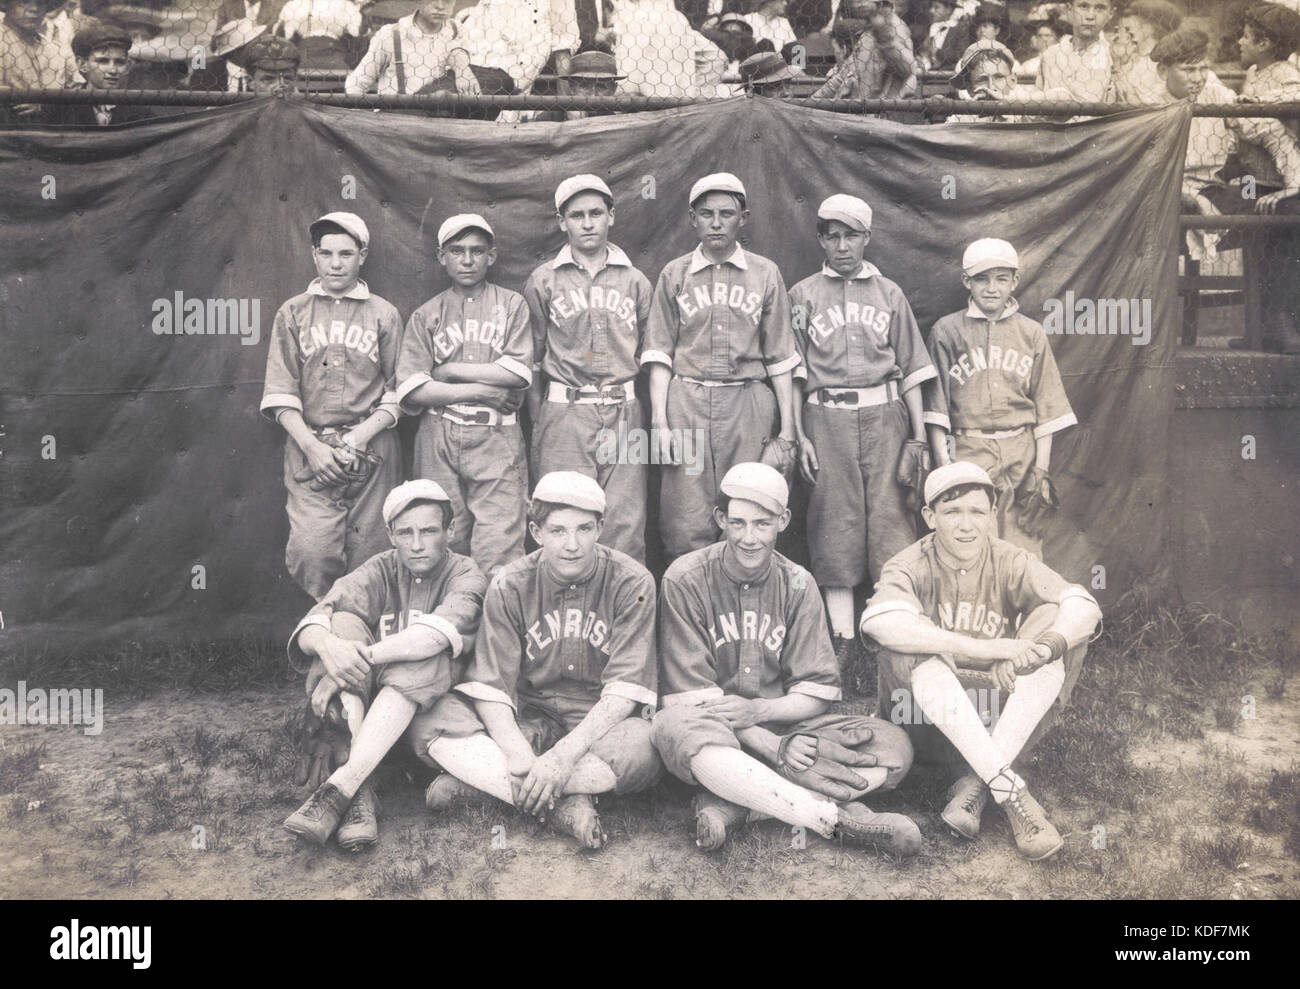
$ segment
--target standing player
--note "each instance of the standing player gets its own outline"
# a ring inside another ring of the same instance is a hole
[[[535,364],[530,406],[533,424],[532,469],[537,476],[559,470],[576,471],[594,477],[618,509],[606,522],[600,540],[644,563],[645,539],[646,466],[643,462],[627,462],[625,437],[644,434],[645,416],[634,390],[643,332],[650,306],[652,286],[621,249],[607,240],[616,215],[612,193],[600,177],[584,173],[563,180],[555,191],[557,218],[569,241],[556,257],[535,269],[523,290],[531,315]]]
[[[1011,244],[1001,239],[980,239],[968,246],[963,257],[963,284],[971,294],[967,310],[943,316],[932,328],[928,346],[939,374],[925,388],[925,418],[936,463],[945,464],[955,459],[973,462],[988,471],[995,483],[999,536],[1041,557],[1041,537],[1046,513],[1058,505],[1049,472],[1053,434],[1078,422],[1068,401],[1043,325],[1021,313],[1013,293],[1019,282],[1019,257]],[[950,453],[946,433],[955,433],[954,452]]]
[[[320,217],[309,227],[317,275],[305,292],[288,300],[277,311],[269,345],[261,412],[280,424],[292,441],[285,446],[284,469],[290,532],[285,560],[292,578],[314,599],[320,599],[336,579],[387,546],[382,515],[383,499],[398,481],[401,469],[400,450],[392,428],[401,414],[393,388],[401,328],[400,315],[389,302],[371,293],[359,274],[368,252],[369,234],[364,222],[353,213],[335,212]]]
[[[774,550],[777,538],[790,520],[787,484],[777,471],[758,462],[735,465],[722,480],[714,513],[725,539],[677,559],[663,577],[660,631],[663,708],[654,719],[654,742],[670,772],[689,784],[703,786],[695,804],[697,845],[710,851],[723,845],[729,827],[743,824],[752,811],[831,837],[872,844],[904,856],[920,849],[920,831],[907,816],[874,813],[857,800],[872,790],[893,788],[905,777],[913,756],[903,730],[876,718],[826,713],[842,692],[816,583],[809,573]]]
[[[808,509],[808,537],[812,571],[825,596],[838,667],[844,671],[856,639],[852,590],[869,577],[873,585],[885,561],[914,541],[917,503],[909,509],[906,488],[899,476],[922,479],[929,465],[920,384],[937,375],[903,290],[862,257],[871,235],[872,209],[862,198],[840,194],[826,198],[817,211],[817,232],[826,259],[820,271],[795,285],[790,294],[793,328],[802,363],[795,370],[795,420],[799,438],[801,471],[812,486]]]
[[[640,362],[649,366],[653,432],[662,468],[660,530],[668,560],[710,544],[717,536],[711,509],[719,480],[735,463],[758,460],[779,410],[778,443],[793,454],[796,432],[790,374],[799,361],[790,326],[789,301],[781,274],[772,261],[739,247],[738,237],[749,216],[744,185],[731,173],[717,173],[698,180],[689,193],[689,216],[700,242],[693,252],[671,261],[659,275]],[[684,437],[701,437],[696,448],[688,452]]]
[[[484,618],[474,659],[462,682],[414,727],[413,738],[419,757],[448,771],[429,786],[425,803],[435,811],[464,796],[489,794],[551,821],[590,848],[601,848],[606,840],[590,795],[639,791],[655,783],[662,767],[651,741],[650,721],[634,712],[651,708],[657,700],[657,666],[654,642],[656,599],[653,579],[642,565],[621,552],[599,544],[607,496],[593,478],[573,472],[553,472],[539,479],[529,511],[530,531],[542,548],[507,566],[491,584],[484,605]]]
[[[941,818],[960,836],[976,838],[989,793],[1007,814],[1020,853],[1035,861],[1059,851],[1062,839],[1011,766],[1046,729],[1045,717],[1059,697],[1063,705],[1081,669],[1089,638],[1102,616],[1096,602],[1082,587],[1070,584],[1036,558],[993,535],[994,483],[982,469],[972,463],[954,462],[934,471],[926,482],[924,518],[934,531],[889,561],[862,616],[861,630],[885,647],[879,654],[881,678],[880,713],[891,707],[921,748],[919,736],[931,730],[926,718],[950,740],[967,764],[968,772],[954,783]],[[1009,694],[991,734],[962,684],[977,683]]]
[[[397,367],[398,397],[409,410],[425,412],[416,433],[413,472],[435,480],[449,492],[455,511],[452,550],[470,555],[489,577],[523,553],[526,469],[523,439],[516,413],[523,390],[531,383],[532,348],[527,307],[523,296],[487,281],[488,270],[497,258],[494,233],[485,219],[475,214],[460,214],[447,219],[438,230],[438,259],[453,283],[414,312],[408,322]]]
[[[432,481],[416,480],[395,487],[382,505],[392,549],[376,555],[334,583],[327,594],[300,622],[289,639],[290,662],[311,661],[306,684],[313,716],[320,720],[339,697],[352,736],[349,756],[284,823],[287,830],[323,845],[338,827],[338,844],[353,851],[378,841],[376,798],[368,779],[383,757],[401,736],[418,710],[426,710],[453,685],[456,661],[478,627],[486,580],[471,560],[446,550],[452,512],[449,496]]]

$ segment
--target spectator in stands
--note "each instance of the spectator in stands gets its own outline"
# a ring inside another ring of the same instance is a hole
[[[500,70],[507,75],[518,92],[526,93],[553,55],[556,74],[563,77],[568,75],[570,56],[579,44],[580,35],[573,0],[480,0],[462,20],[460,37],[469,47],[472,63]],[[505,122],[517,119],[517,113],[505,112],[499,119]]]
[[[362,45],[360,37],[362,16],[359,4],[350,0],[286,0],[272,33],[295,42],[303,65],[316,70],[348,70],[359,61]]]
[[[850,99],[900,99],[914,95],[918,87],[917,69],[910,32],[896,13],[892,1],[880,0],[869,21],[869,27],[859,35],[848,61],[837,66],[824,85],[813,94],[813,98]]]
[[[109,24],[83,22],[84,26],[74,34],[71,45],[79,72],[85,81],[70,88],[108,90],[126,88],[132,62],[129,53],[133,40],[125,30]],[[105,126],[150,118],[156,115],[148,106],[133,106],[74,104],[60,104],[47,107],[46,122],[59,125]]]
[[[1102,33],[1113,12],[1110,0],[1073,0],[1068,9],[1072,35],[1065,38],[1042,53],[1037,83],[1040,90],[1063,88],[1069,91],[1073,99],[1083,102],[1101,102],[1113,99],[1112,62],[1109,46]]]
[[[615,56],[601,51],[586,51],[572,56],[569,61],[569,70],[565,76],[571,98],[580,99],[588,97],[610,97],[616,95],[617,83],[626,77],[619,74]],[[588,109],[540,111],[530,115],[528,119],[535,120],[560,121],[611,115],[618,113],[615,108],[602,107]]]
[[[779,98],[790,98],[793,94],[792,82],[797,78],[797,73],[775,52],[762,52],[754,55],[744,61],[740,67],[740,75],[746,91],[749,95]]]
[[[216,89],[224,86],[229,92],[241,92],[247,90],[247,74],[239,64],[241,50],[255,39],[268,33],[269,27],[244,17],[224,23],[213,36],[208,46],[209,54],[203,69],[197,69],[192,65],[186,81],[189,89]]]
[[[738,72],[739,63],[754,53],[756,44],[752,28],[740,13],[727,13],[707,20],[700,31],[704,36],[718,45],[728,58],[727,74],[734,74]]]
[[[298,71],[301,61],[301,54],[292,43],[282,38],[263,34],[244,48],[239,54],[240,65],[248,74],[250,91],[259,95],[274,95],[278,96],[295,95],[298,91]]]
[[[1021,62],[1021,70],[1024,74],[1037,78],[1042,54],[1046,49],[1057,43],[1069,32],[1069,28],[1057,19],[1044,18],[1025,22],[1030,44],[1033,55]]]
[[[1165,102],[1165,85],[1150,54],[1158,40],[1181,27],[1183,12],[1166,0],[1136,0],[1124,10],[1115,28],[1111,49],[1114,66],[1115,98],[1122,103],[1140,105],[1158,105]]]
[[[1009,25],[1007,12],[1005,6],[995,3],[981,2],[970,19],[976,40],[994,40],[1005,44]]]
[[[672,0],[612,0],[608,21],[613,38],[613,55],[627,78],[622,88],[646,96],[697,96],[699,90],[695,77],[697,48],[700,40],[687,18],[675,8]]]
[[[787,17],[787,0],[751,0],[747,5],[749,12],[745,14],[745,21],[752,27],[756,41],[769,40],[773,45],[774,51],[778,51],[787,44],[795,42],[797,37]]]
[[[1010,49],[994,39],[979,39],[968,48],[959,61],[952,78],[952,84],[961,98],[977,101],[1017,101],[1070,100],[1070,94],[1064,88],[1046,92],[1035,87],[1018,84],[1014,70],[1016,61]],[[957,114],[949,117],[947,122],[1022,122],[1038,119],[1032,116],[1013,114],[1001,114],[985,116],[970,114]]]
[[[4,0],[0,7],[5,15],[0,27],[0,87],[25,88],[62,88],[67,81],[64,55],[60,46],[43,32],[43,20],[46,12],[61,5],[57,0]],[[39,104],[17,104],[8,107],[10,119],[25,122],[40,120],[41,109]]]
[[[232,22],[246,21],[254,25],[263,26],[268,34],[274,29],[286,0],[222,0],[217,10],[216,23],[218,36],[232,27]],[[243,70],[234,62],[226,60],[228,87],[231,91],[238,91],[242,88],[244,76]],[[214,44],[211,50],[216,54],[214,35]]]
[[[927,37],[931,21],[927,7],[927,0],[893,0],[894,13],[907,25],[915,53],[920,51]],[[844,26],[854,30],[855,36],[865,29],[878,4],[878,0],[841,0],[833,16],[831,27]]]
[[[379,28],[372,37],[367,52],[345,80],[345,93],[362,94],[374,91],[385,95],[414,93],[435,80],[451,74],[454,91],[469,96],[480,93],[479,83],[470,68],[470,55],[464,44],[457,39],[457,26],[451,18],[456,0],[423,0],[414,12]]]
[[[76,66],[76,57],[72,50],[71,42],[77,31],[84,27],[98,23],[108,5],[107,0],[67,0],[61,6],[57,6],[44,18],[42,33],[48,41],[57,46],[62,53],[65,85],[71,86],[82,81]]]
[[[929,3],[931,22],[927,36],[921,50],[920,60],[927,70],[944,70],[956,65],[962,54],[975,39],[973,26],[960,5],[954,0],[933,0]]]

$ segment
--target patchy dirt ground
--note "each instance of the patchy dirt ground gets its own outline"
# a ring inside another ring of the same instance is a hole
[[[378,848],[358,855],[311,847],[284,832],[280,822],[303,798],[287,778],[294,757],[292,716],[301,702],[296,686],[221,695],[168,694],[118,705],[108,694],[103,734],[89,737],[78,728],[0,726],[0,753],[13,791],[0,797],[0,898],[362,898],[366,897],[477,898],[1001,898],[1124,897],[1294,898],[1300,895],[1300,871],[1294,834],[1300,746],[1300,685],[1291,683],[1280,698],[1258,700],[1254,719],[1241,720],[1231,731],[1208,727],[1201,740],[1141,739],[1128,747],[1125,779],[1094,781],[1099,795],[1051,782],[1050,754],[1031,762],[1026,776],[1067,841],[1054,862],[1035,866],[1018,859],[1002,814],[990,806],[980,841],[966,844],[950,836],[937,817],[947,781],[919,766],[900,791],[872,805],[913,814],[927,839],[924,853],[906,863],[808,836],[805,842],[777,821],[752,825],[712,856],[693,848],[688,790],[671,781],[638,798],[605,798],[599,808],[612,841],[603,852],[589,853],[507,808],[466,808],[435,818],[422,808],[423,768],[397,758],[381,768],[382,838]]]

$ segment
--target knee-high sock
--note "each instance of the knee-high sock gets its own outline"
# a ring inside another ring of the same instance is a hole
[[[916,703],[952,743],[977,775],[987,783],[1006,770],[1009,760],[1003,757],[952,670],[938,658],[931,658],[918,665],[912,672],[911,685]]]
[[[732,802],[778,819],[788,824],[806,827],[829,838],[838,819],[838,807],[831,801],[785,779],[751,756],[739,750],[719,745],[705,745],[691,761],[691,771],[699,782],[709,790]]]
[[[333,773],[328,780],[344,795],[351,798],[410,724],[416,710],[416,704],[393,689],[385,686],[378,693],[364,717],[358,720],[348,705],[346,693],[343,700],[353,735],[350,754],[347,762]]]
[[[853,589],[844,587],[828,587],[823,590],[832,634],[852,639],[856,637],[856,631],[853,612]]]
[[[1001,712],[991,736],[1007,765],[1015,759],[1032,733],[1059,695],[1064,679],[1064,660],[1057,660],[1041,667],[1031,674],[1017,678],[1016,687]]]
[[[588,751],[579,759],[564,788],[564,794],[598,794],[613,791],[617,783],[617,779],[612,768],[605,762]]]
[[[439,737],[428,745],[428,754],[443,768],[461,781],[509,804],[514,802],[510,776],[504,751],[486,734],[481,732],[464,738]]]

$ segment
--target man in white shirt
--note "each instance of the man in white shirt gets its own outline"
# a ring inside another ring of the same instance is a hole
[[[424,0],[414,12],[380,28],[373,36],[366,54],[345,80],[345,93],[357,95],[373,91],[386,95],[413,93],[449,74],[453,77],[456,91],[463,95],[477,95],[481,88],[471,69],[468,49],[457,39],[457,25],[451,18],[456,0]]]
[[[1039,89],[1046,90],[1061,88],[1068,90],[1073,98],[1082,102],[1101,102],[1113,99],[1112,60],[1110,49],[1102,33],[1113,12],[1110,0],[1074,0],[1070,4],[1068,14],[1073,33],[1042,53],[1037,83]]]
[[[569,0],[480,0],[463,18],[459,37],[467,45],[474,64],[502,70],[510,76],[519,92],[527,92],[552,54],[556,54],[556,73],[561,76],[568,75],[570,54],[578,46],[579,32],[574,4]]]
[[[745,21],[753,28],[755,39],[759,41],[767,39],[773,43],[776,52],[780,53],[785,45],[797,41],[797,37],[787,17],[787,0],[753,0],[746,6],[752,11],[744,16]]]

